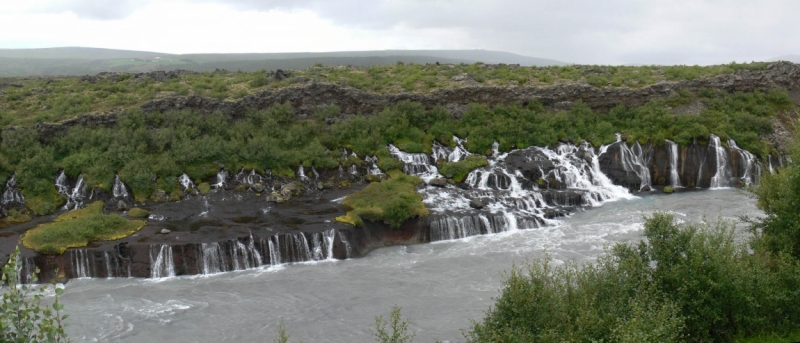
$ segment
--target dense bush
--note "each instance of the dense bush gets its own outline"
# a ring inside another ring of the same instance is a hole
[[[437,165],[440,173],[446,176],[450,174],[455,182],[463,182],[464,180],[471,171],[477,168],[485,166],[488,164],[486,157],[477,155],[470,155],[464,160],[457,162],[442,162]]]
[[[63,305],[59,300],[59,296],[63,294],[65,288],[56,286],[55,281],[51,284],[55,299],[51,305],[41,304],[49,287],[45,285],[36,286],[32,285],[22,285],[18,277],[18,271],[22,267],[18,266],[19,247],[10,255],[8,263],[2,267],[2,278],[0,278],[0,289],[3,289],[0,304],[0,341],[12,343],[69,342],[65,329],[65,321],[69,315],[62,314]],[[28,283],[36,283],[38,271],[37,267]]]
[[[755,248],[762,248],[775,254],[786,253],[800,259],[800,202],[800,167],[797,163],[793,163],[777,171],[779,173],[763,175],[759,182],[752,190],[758,200],[757,205],[766,215],[762,218],[747,218],[752,224],[753,233],[759,238],[754,241]],[[791,153],[792,161],[800,161],[800,147],[796,144]]]
[[[467,335],[470,342],[544,342],[567,341],[646,342],[728,342],[737,337],[769,333],[784,334],[800,328],[800,264],[788,255],[751,254],[747,246],[734,240],[733,225],[722,223],[711,226],[704,224],[678,224],[670,214],[656,213],[645,221],[645,240],[636,245],[618,244],[594,264],[579,266],[573,263],[554,268],[548,259],[531,262],[526,268],[514,268],[505,281],[501,295],[482,321],[475,323]]]

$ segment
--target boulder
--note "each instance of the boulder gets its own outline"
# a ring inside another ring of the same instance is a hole
[[[482,209],[485,205],[481,199],[477,198],[472,198],[471,200],[470,198],[469,206],[475,209]]]
[[[117,210],[121,212],[123,211],[127,211],[129,209],[129,205],[123,200],[120,200],[117,205]]]
[[[428,183],[429,185],[439,187],[446,187],[448,183],[446,178],[432,178]]]
[[[160,233],[163,234],[167,234],[171,233],[171,230],[165,228],[161,230]]]
[[[159,189],[152,196],[152,200],[155,202],[162,203],[167,201],[167,194],[165,190]]]
[[[263,193],[266,188],[262,183],[258,182],[253,184],[250,187],[254,192],[259,193]]]

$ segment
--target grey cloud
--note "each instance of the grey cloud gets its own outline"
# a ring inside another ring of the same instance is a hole
[[[310,10],[340,26],[383,32],[400,28],[415,30],[448,30],[460,32],[461,42],[444,42],[441,46],[499,50],[578,63],[678,63],[695,64],[722,63],[730,61],[761,60],[776,56],[800,52],[800,23],[790,16],[800,12],[800,1],[780,0],[754,2],[749,0],[675,0],[667,2],[628,0],[519,1],[513,0],[337,0],[184,0],[190,3],[216,3],[242,10],[258,11],[281,10]],[[123,18],[153,0],[66,0],[49,10],[68,10],[80,16],[95,19],[114,19]],[[405,46],[414,47],[413,37]]]
[[[319,0],[279,1],[235,0],[224,2],[237,8],[253,10],[288,9],[310,9],[340,25],[376,30],[386,30],[400,26],[417,29],[456,29],[465,32],[469,38],[462,48],[480,48],[501,50],[580,63],[671,63],[702,64],[761,59],[799,51],[800,26],[788,16],[800,12],[800,1],[760,1],[682,0],[667,2],[624,0],[607,1],[585,0],[572,1],[454,0],[388,0],[370,1],[348,0],[339,1]]]
[[[126,18],[137,10],[143,7],[153,0],[115,0],[111,1],[99,0],[63,0],[51,5],[35,10],[38,12],[52,13],[67,12],[71,12],[79,17],[83,18],[99,20],[110,20]]]

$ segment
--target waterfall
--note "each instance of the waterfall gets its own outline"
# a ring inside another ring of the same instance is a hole
[[[446,147],[436,142],[433,143],[432,153],[432,157],[435,161],[444,160],[448,162],[455,162],[459,161],[464,160],[467,156],[472,155],[463,145],[466,141],[466,139],[460,139],[453,135],[453,140],[456,145],[454,148]]]
[[[270,259],[270,263],[272,266],[276,266],[282,263],[279,252],[278,248],[279,244],[277,236],[273,236],[268,239],[268,246]],[[273,241],[274,238],[274,243]]]
[[[351,258],[352,254],[352,249],[350,244],[346,237],[342,231],[337,231],[340,241],[345,245],[346,251],[346,257],[347,259]]]
[[[68,200],[62,209],[71,210],[79,208],[83,206],[83,203],[86,196],[86,186],[82,173],[78,178],[74,187],[70,186],[68,179],[63,169],[56,178],[54,183],[58,193],[64,195]]]
[[[679,149],[678,145],[674,142],[670,140],[666,140],[666,146],[669,160],[670,170],[670,185],[674,188],[681,187],[682,185],[678,171],[679,163]]]
[[[183,188],[184,191],[188,193],[197,193],[197,187],[188,175],[184,173],[178,179],[179,182]]]
[[[36,269],[35,261],[33,257],[22,258],[18,254],[16,257],[15,270],[16,268],[16,279],[19,284],[31,283]]]
[[[640,190],[651,187],[651,178],[649,169],[645,160],[641,145],[637,142],[634,143],[633,147],[629,147],[625,142],[621,141],[621,137],[617,133],[617,144],[620,149],[620,158],[623,169],[627,172],[635,173],[640,178],[641,182],[639,189]]]
[[[437,167],[431,163],[431,160],[428,155],[421,153],[408,153],[402,151],[394,145],[390,144],[389,149],[391,156],[399,160],[404,163],[403,172],[407,174],[418,176],[426,180],[431,178],[438,177],[439,175]]]
[[[219,243],[215,242],[213,243],[201,243],[200,248],[198,252],[200,257],[196,260],[201,264],[198,269],[205,275],[228,271],[228,262],[225,254]]]
[[[375,156],[368,156],[364,158],[367,165],[367,174],[371,175],[375,175],[384,174],[378,166],[378,158]]]
[[[224,187],[228,177],[228,172],[224,170],[220,170],[217,174],[216,178],[216,182],[212,185],[216,188],[220,188]]]
[[[94,265],[92,262],[92,258],[91,253],[84,249],[75,249],[73,250],[69,250],[70,257],[70,261],[72,268],[75,277],[80,278],[94,277],[96,273],[94,269]]]
[[[17,187],[17,184],[14,173],[11,178],[7,180],[2,197],[0,203],[4,205],[12,203],[19,203],[21,204],[25,202],[25,198],[24,197]]]
[[[297,175],[300,180],[305,180],[303,181],[310,179],[305,175],[304,170],[304,166],[301,164],[298,168]]]
[[[119,176],[118,173],[115,177],[114,183],[112,189],[112,193],[114,197],[115,198],[128,198],[129,194],[126,187],[121,181]]]
[[[729,187],[729,181],[731,177],[729,167],[728,169],[729,160],[728,153],[725,148],[721,145],[720,138],[717,136],[712,134],[710,137],[711,141],[709,148],[714,153],[716,164],[716,173],[711,179],[710,188],[716,188]]]
[[[157,245],[150,245],[150,264],[151,278],[157,278],[172,277],[176,276],[174,267],[172,246],[167,244],[161,244]]]
[[[119,261],[113,253],[108,251],[105,251],[103,256],[104,260],[104,264],[106,268],[106,277],[109,278],[120,276],[121,274]]]
[[[732,139],[728,139],[728,145],[729,149],[738,153],[742,161],[742,169],[740,173],[741,177],[740,178],[747,187],[753,182],[757,182],[761,172],[760,167],[756,160],[756,157],[751,153],[743,149],[739,148],[735,141]]]
[[[482,234],[491,234],[556,224],[554,218],[573,211],[569,206],[599,206],[608,201],[632,197],[626,188],[616,185],[601,171],[598,157],[607,151],[608,146],[601,147],[598,155],[586,142],[578,146],[563,143],[553,147],[530,147],[501,154],[496,143],[493,156],[488,160],[488,165],[470,172],[464,182],[468,186],[463,189],[456,187],[427,187],[421,190],[423,201],[434,216],[431,226],[431,240],[457,239]],[[635,147],[627,161],[634,167],[643,159],[642,149]],[[449,157],[451,153],[446,147],[440,147],[434,152],[440,159],[446,152]],[[474,205],[477,198],[479,202],[477,214]],[[644,184],[649,186],[649,181],[645,179]]]

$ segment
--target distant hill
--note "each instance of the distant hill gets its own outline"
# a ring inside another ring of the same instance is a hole
[[[772,59],[769,61],[787,61],[795,63],[800,63],[800,55],[783,55],[785,56],[780,56]]]
[[[245,71],[306,68],[315,64],[367,66],[393,64],[399,61],[406,63],[469,63],[482,62],[490,64],[502,63],[529,66],[542,66],[565,65],[565,63],[553,60],[526,56],[505,52],[482,50],[403,50],[357,51],[311,53],[254,53],[232,54],[187,54],[181,55],[152,52],[73,47],[59,48],[29,49],[0,49],[0,77],[47,75],[90,75],[105,71],[128,72],[141,72],[182,69],[197,71],[212,71],[216,69],[239,70]]]

